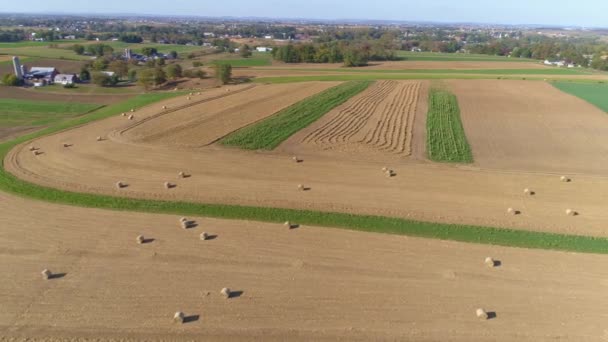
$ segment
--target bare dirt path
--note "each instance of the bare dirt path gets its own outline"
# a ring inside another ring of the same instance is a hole
[[[198,227],[183,230],[175,216],[120,212],[69,207],[28,200],[0,193],[0,271],[5,277],[0,283],[0,341],[80,341],[199,340],[320,341],[324,340],[507,341],[599,341],[608,336],[608,316],[604,309],[608,303],[608,256],[504,248],[303,226],[289,231],[284,225],[194,217]],[[173,313],[182,310],[192,321],[181,326],[171,323]],[[492,320],[480,321],[475,316],[475,310],[480,307],[497,314]],[[46,268],[65,275],[59,279],[42,280],[39,272]],[[238,296],[227,300],[218,295],[223,286],[238,292]],[[488,268],[483,262],[487,255],[501,261],[500,267]],[[138,246],[134,238],[141,234],[154,241]],[[199,241],[199,234],[204,231],[216,236],[213,240]]]

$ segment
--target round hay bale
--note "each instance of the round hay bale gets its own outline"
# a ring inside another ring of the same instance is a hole
[[[41,273],[43,279],[47,280],[51,278],[52,274],[52,272],[50,270],[46,269],[44,269]]]
[[[165,189],[170,189],[172,186],[173,185],[169,182],[165,182],[164,185]]]
[[[70,144],[66,143],[63,143],[63,147],[65,148],[70,147]]]
[[[231,292],[229,288],[223,288],[221,291],[221,295],[225,297],[226,298],[230,298]]]
[[[190,226],[189,222],[187,221],[182,221],[181,223],[181,227],[184,229],[188,229]]]
[[[293,156],[292,159],[293,161],[297,163],[298,162],[300,161],[298,157],[297,156]]]
[[[181,178],[185,178],[185,173],[182,171],[181,170],[178,174],[178,177]]]
[[[570,216],[574,216],[577,215],[577,212],[571,209],[566,209],[566,215]]]
[[[185,217],[181,217],[179,221],[180,221],[180,223],[186,222],[189,220]]]
[[[493,258],[490,257],[486,257],[484,261],[485,265],[492,268],[495,266],[495,262]]]
[[[570,179],[566,176],[561,176],[560,179],[561,182],[570,182]]]
[[[488,319],[488,315],[486,311],[484,309],[480,308],[479,307],[476,311],[476,317],[482,320],[486,320]]]
[[[135,109],[131,109],[130,112],[135,112]]]
[[[98,141],[102,141],[103,139],[101,136],[97,136],[96,140]]]
[[[134,119],[134,115],[130,115],[128,118],[129,120],[133,120]]]
[[[121,116],[125,117],[126,115],[127,114],[123,112],[122,114],[121,112]]]
[[[32,150],[32,154],[35,156],[37,156],[41,153],[39,151],[35,150],[33,152]]]
[[[180,324],[184,323],[184,320],[185,316],[183,312],[178,311],[178,312],[175,313],[173,319],[174,323],[178,323]]]
[[[123,181],[117,181],[115,185],[117,189],[123,189],[121,188],[125,187],[125,183],[121,182]]]
[[[387,169],[389,170],[385,171],[386,176],[389,177],[389,178],[394,176],[395,174],[393,170]]]
[[[162,109],[165,110],[167,109],[167,106],[162,106]]]
[[[188,97],[185,99],[190,100],[191,100],[191,97]]]
[[[387,167],[383,167],[382,170],[382,172],[387,172],[388,170],[388,168]]]
[[[30,146],[29,149],[29,151],[33,151],[37,150],[37,148],[33,146]]]
[[[197,92],[197,95],[201,95],[201,92]]]
[[[508,208],[507,211],[508,214],[515,215],[517,214],[517,211],[516,210],[512,208]]]
[[[203,241],[207,240],[209,236],[208,233],[204,232],[200,234],[200,240],[204,240]]]
[[[284,227],[285,226],[289,228],[291,228],[291,222],[289,221],[285,221],[284,223]]]
[[[143,235],[139,235],[138,237],[137,235],[136,242],[139,244],[143,244],[145,240]]]
[[[527,195],[531,195],[533,194],[533,190],[532,192],[529,188],[525,188],[524,190],[524,194]]]
[[[303,191],[304,189],[304,185],[300,184],[298,186],[298,190]]]
[[[191,93],[189,93],[190,96],[194,96],[193,95],[192,91]]]

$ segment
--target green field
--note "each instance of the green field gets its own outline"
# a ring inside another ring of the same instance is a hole
[[[102,87],[96,85],[90,84],[77,84],[75,88],[64,88],[63,85],[57,84],[42,87],[38,87],[34,89],[36,92],[45,93],[50,93],[71,94],[75,93],[80,94],[110,94],[123,95],[138,94],[143,93],[144,89],[142,87],[134,85],[130,86]]]
[[[300,130],[310,125],[331,110],[367,88],[372,82],[360,81],[358,82],[351,82],[334,87],[312,96],[297,103],[277,113],[270,117],[255,124],[241,129],[229,135],[219,142],[224,145],[237,147],[247,149],[264,149],[271,150]]]
[[[608,84],[602,83],[589,83],[567,82],[553,82],[552,84],[557,88],[563,91],[578,97],[594,105],[604,111],[608,113]]]
[[[12,99],[4,99],[0,98],[0,127],[33,126],[41,126],[56,122],[63,119],[69,118],[92,111],[101,107],[100,105],[69,102],[49,102],[31,101]]]
[[[583,69],[550,68],[528,69],[397,69],[393,70],[367,69],[364,66],[359,68],[289,68],[290,71],[326,72],[354,73],[395,74],[405,73],[408,74],[426,74],[430,75],[439,74],[455,74],[472,75],[476,74],[483,75],[523,75],[586,75],[590,74],[587,70]],[[285,68],[259,68],[259,70],[285,70]]]
[[[1,48],[0,49],[0,55],[23,56],[29,57],[52,58],[57,59],[80,60],[90,60],[92,56],[78,55],[70,49],[66,48],[50,48],[47,46],[34,46],[32,47]]]
[[[538,63],[539,61],[531,59],[521,58],[510,58],[503,56],[497,56],[474,54],[450,53],[415,52],[405,51],[397,51],[397,56],[403,60],[418,61],[458,61],[499,62],[534,62]]]
[[[119,210],[196,216],[198,215],[229,219],[244,219],[271,222],[283,222],[287,220],[301,224],[349,229],[354,230],[396,234],[457,241],[518,247],[604,254],[608,254],[608,238],[592,237],[476,226],[444,224],[421,222],[404,219],[383,217],[284,209],[222,205],[214,205],[179,202],[133,199],[99,195],[69,192],[36,185],[19,179],[4,170],[4,158],[10,149],[21,143],[66,129],[118,114],[134,107],[140,107],[182,93],[142,95],[112,106],[106,107],[89,115],[58,123],[39,132],[30,134],[0,145],[0,158],[2,162],[0,172],[0,190],[33,199],[78,206]]]
[[[6,43],[4,42],[0,43],[0,53],[2,53],[2,49],[7,48],[35,47],[46,47],[52,44],[57,44],[61,46],[69,44],[80,44],[86,41],[82,40],[60,40],[56,41],[48,42],[50,41],[40,42],[30,41],[26,41],[11,43]]]
[[[186,54],[192,52],[204,50],[202,46],[193,46],[185,45],[169,44],[147,43],[138,43],[140,44],[127,43],[120,41],[102,41],[100,42],[91,42],[94,43],[102,43],[111,46],[116,52],[120,52],[126,48],[130,48],[136,53],[141,53],[142,49],[146,47],[155,48],[162,53],[168,53],[175,50],[179,54]]]
[[[429,93],[429,108],[427,116],[427,150],[429,159],[440,162],[448,162],[471,163],[473,158],[461,121],[458,103],[456,96],[444,89],[432,88]]]

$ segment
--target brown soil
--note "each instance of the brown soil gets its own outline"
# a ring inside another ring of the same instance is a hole
[[[123,130],[123,135],[127,140],[144,143],[188,147],[199,147],[211,144],[230,133],[238,129],[263,119],[301,100],[338,84],[334,82],[310,82],[310,83],[275,85],[242,85],[231,91],[227,92],[225,88],[213,90],[216,92],[206,92],[211,100],[173,112],[136,124],[131,128]]]
[[[458,243],[303,226],[291,231],[282,225],[192,217],[198,226],[189,230],[180,229],[177,216],[117,212],[46,204],[0,193],[0,253],[2,257],[0,272],[5,278],[0,284],[0,341],[138,341],[165,340],[322,341],[326,340],[389,341],[599,341],[607,336],[605,310],[607,301],[608,256],[530,250]],[[477,307],[495,313],[495,318],[482,322],[474,315]],[[175,311],[183,311],[190,321],[182,326],[171,322]],[[42,281],[40,273],[45,267],[63,277]],[[238,292],[236,297],[224,300],[219,293],[224,286]],[[500,267],[490,268],[483,264],[487,255],[501,262]],[[141,234],[154,241],[141,245],[136,244],[135,237]],[[203,230],[215,236],[214,240],[200,241],[198,236]]]
[[[356,68],[358,70],[397,70],[420,69],[548,69],[548,67],[540,63],[517,62],[469,61],[385,61],[375,61],[364,67]],[[290,64],[279,64],[275,65],[288,69],[292,68],[299,69],[333,69],[340,68],[345,69],[342,63],[294,63]]]
[[[25,134],[30,133],[43,128],[44,127],[18,126],[16,127],[0,127],[0,142],[2,142],[10,140],[14,138]]]
[[[447,81],[450,87],[458,97],[464,127],[473,151],[476,164],[484,168],[531,171],[604,174],[608,173],[608,116],[604,112],[583,100],[560,91],[548,83],[519,81],[502,82],[495,80],[478,80],[476,81]]]
[[[282,147],[285,152],[297,153],[307,150],[328,150],[349,153],[362,157],[369,153],[388,153],[403,157],[411,154],[413,124],[419,102],[420,82],[396,81],[379,81],[362,93],[356,96],[343,105],[335,109],[309,127],[299,132],[288,140]]]
[[[608,236],[605,225],[608,219],[604,198],[608,188],[608,179],[601,176],[575,175],[571,183],[560,182],[561,168],[552,173],[531,173],[481,169],[475,166],[439,165],[408,158],[384,159],[345,155],[341,153],[321,154],[316,152],[297,155],[305,161],[295,164],[285,152],[251,152],[211,147],[192,149],[142,145],[115,139],[111,132],[119,132],[136,122],[161,113],[161,103],[137,110],[134,122],[119,116],[36,140],[32,144],[41,148],[43,154],[34,157],[25,145],[11,151],[5,160],[6,169],[27,181],[74,191],[99,193],[130,197],[305,209],[401,217],[429,221],[507,227],[575,234]],[[189,102],[183,96],[164,102],[169,108]],[[380,171],[383,166],[396,171],[396,176],[388,178]],[[130,184],[126,189],[117,190],[114,185],[119,179]],[[509,206],[521,211],[521,215],[511,216],[505,212]],[[162,184],[167,181],[175,182],[178,186],[167,191]],[[572,218],[564,213],[570,207],[581,214]],[[537,195],[524,197],[523,188],[532,188]],[[193,175],[186,179],[176,179],[180,170]],[[97,142],[95,137],[109,135],[113,139]],[[310,187],[309,191],[297,191],[298,183]],[[75,145],[66,149],[62,145],[65,141]]]
[[[37,101],[66,102],[71,102],[88,103],[108,105],[123,101],[137,94],[97,94],[93,95],[74,93],[50,93],[40,92],[33,89],[29,89],[17,87],[2,87],[1,98],[7,98]]]

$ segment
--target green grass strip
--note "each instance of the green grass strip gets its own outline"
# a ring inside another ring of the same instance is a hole
[[[292,68],[288,71],[317,72],[355,73],[398,74],[451,74],[474,75],[561,75],[587,75],[591,73],[585,69],[576,69],[554,68],[549,67],[534,69],[406,69],[370,69],[363,66],[358,68]],[[267,68],[259,68],[259,70],[287,70],[284,68],[269,67]]]
[[[444,89],[432,88],[429,93],[429,108],[427,118],[427,149],[430,160],[442,162],[448,162],[471,163],[473,159],[470,146],[468,144],[460,116],[460,112],[456,96]]]
[[[331,110],[367,88],[372,83],[368,81],[359,81],[357,82],[351,82],[339,85],[326,90],[318,94],[314,95],[280,111],[274,115],[255,124],[243,128],[223,138],[220,143],[227,146],[232,146],[247,149],[263,149],[270,150],[275,148],[281,143],[297,132],[313,123]]]
[[[608,113],[608,84],[604,83],[589,83],[567,82],[552,82],[553,85],[560,90],[580,98],[590,103]]]
[[[111,116],[135,107],[140,107],[178,94],[145,94],[116,105],[109,106],[89,115],[68,121],[61,122],[39,132],[30,134],[0,145],[0,156],[2,160],[2,167],[0,171],[0,190],[30,198],[55,203],[86,207],[128,211],[197,216],[197,215],[228,219],[244,219],[268,222],[282,222],[286,220],[308,225],[342,228],[360,231],[386,233],[465,242],[529,248],[604,254],[608,254],[608,238],[570,235],[530,231],[463,225],[431,223],[414,221],[405,219],[337,213],[328,213],[304,210],[250,207],[229,205],[218,205],[123,198],[101,195],[70,192],[41,186],[21,180],[5,171],[3,162],[7,152],[18,144],[49,134]]]

